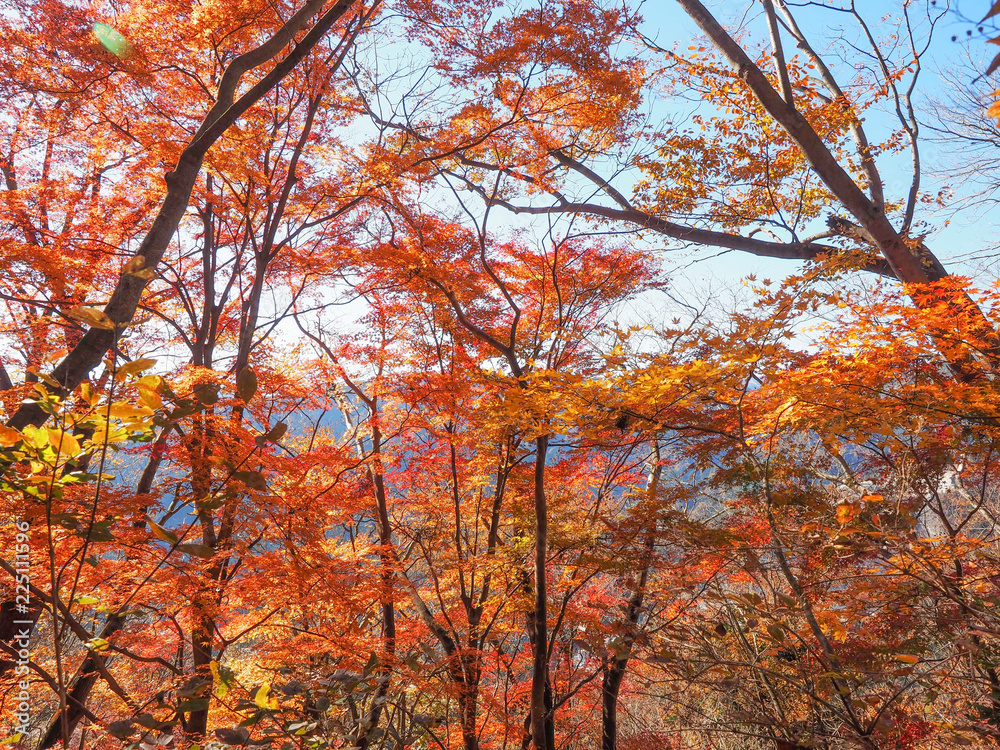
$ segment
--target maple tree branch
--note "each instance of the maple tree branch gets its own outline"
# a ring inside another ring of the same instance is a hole
[[[859,225],[846,219],[832,214],[826,221],[831,233],[835,236],[840,236],[853,239],[869,245],[874,245],[874,239],[869,232]]]
[[[911,152],[912,177],[904,209],[902,232],[907,232],[912,223],[918,197],[921,178],[921,160],[917,138],[919,127],[910,97],[920,72],[920,55],[914,47],[907,9],[903,7],[903,13],[907,23],[913,55],[914,74],[906,92],[901,95],[884,53],[879,46],[868,24],[853,5],[850,11],[862,30],[870,46],[872,56],[877,62],[883,77],[885,86],[892,94],[894,109],[903,130],[907,133]]]
[[[867,737],[851,696],[851,691],[843,677],[841,663],[831,642],[818,621],[811,603],[798,577],[791,568],[784,550],[785,543],[774,513],[774,498],[771,487],[770,466],[773,441],[777,434],[780,417],[780,413],[768,440],[768,453],[764,461],[759,461],[748,448],[741,438],[740,442],[746,451],[745,455],[750,459],[761,479],[764,510],[770,533],[770,545],[783,576],[795,595],[796,601],[802,608],[813,636],[819,644],[826,663],[831,673],[830,681],[847,714],[849,721],[859,734],[862,741],[866,747],[872,747]],[[738,410],[742,413],[742,407]]]
[[[17,222],[29,244],[37,246],[41,244],[37,233],[21,197],[13,162],[13,152],[9,158],[0,156],[0,172],[4,177],[7,191],[12,194],[11,202]]]
[[[422,274],[417,275],[424,279],[444,294],[461,325],[476,337],[493,348],[505,357],[515,376],[520,378],[522,371],[515,355],[513,345],[506,346],[495,337],[468,318],[462,305],[454,291],[438,280]]]
[[[107,669],[103,655],[93,649],[88,649],[73,686],[66,696],[65,710],[70,726],[74,726],[80,719],[85,717],[92,721],[99,723],[86,706],[86,701],[97,675],[101,676],[111,689],[125,704],[134,709],[137,705]],[[47,596],[42,590],[29,583],[28,590],[37,601],[48,603],[50,607],[55,605],[64,621],[84,644],[94,637],[70,612],[62,602],[55,598]],[[59,713],[52,721],[40,748],[50,748],[62,735],[63,713]],[[124,626],[125,616],[116,614],[109,617],[99,637],[107,639]],[[36,667],[36,671],[44,677],[54,692],[61,693],[57,682]],[[18,574],[6,561],[0,560],[0,568],[17,580]],[[17,656],[17,652],[0,643],[2,648]]]
[[[774,7],[773,0],[761,0],[765,12],[773,53],[775,67],[781,89],[782,96],[787,104],[794,108],[794,97],[789,77],[778,25]]]
[[[753,232],[748,238],[730,233],[699,229],[671,222],[635,208],[626,198],[606,181],[587,167],[564,153],[558,152],[556,156],[560,163],[572,169],[596,184],[618,204],[624,214],[615,215],[610,212],[615,210],[585,203],[586,208],[580,213],[589,213],[609,218],[616,218],[650,228],[662,234],[686,241],[738,250],[764,257],[810,260],[814,260],[822,255],[840,252],[838,248],[816,244],[810,241],[787,243],[761,241],[752,239]],[[888,262],[880,259],[871,261],[863,268],[881,275],[896,278]]]
[[[114,693],[136,714],[140,707],[107,670],[104,655],[93,649],[89,649],[68,692],[65,716],[61,712],[51,719],[48,729],[38,746],[39,750],[45,750],[55,745],[63,735],[63,721],[67,723],[69,732],[72,733],[82,718],[90,715],[86,708],[86,702],[99,675]],[[100,634],[99,638],[106,640],[124,625],[125,619],[122,615],[114,615],[109,618]]]
[[[827,186],[873,237],[877,246],[892,268],[895,276],[901,281],[909,283],[926,283],[946,277],[947,273],[936,259],[928,267],[913,253],[882,211],[861,189],[832,153],[806,119],[797,111],[786,103],[743,49],[728,33],[699,0],[676,0],[735,69],[737,74],[747,85],[768,114],[781,126],[798,145],[809,164]]]
[[[10,390],[14,387],[6,368],[1,360],[0,362],[0,391]]]
[[[812,261],[842,252],[840,248],[814,242],[837,234],[825,232],[800,241],[786,242],[753,239],[756,230],[748,236],[698,228],[674,222],[636,208],[617,190],[589,168],[560,151],[549,153],[563,164],[594,182],[618,204],[618,208],[594,203],[571,201],[555,190],[547,190],[558,202],[548,206],[525,206],[491,196],[484,188],[458,173],[448,170],[441,171],[458,179],[488,204],[497,205],[515,214],[536,215],[559,215],[564,214],[585,215],[634,224],[680,241],[746,252],[757,256],[791,260]],[[888,278],[897,278],[889,262],[883,257],[868,258],[859,268]],[[501,171],[515,178],[534,184],[535,180],[529,176],[519,174],[508,167],[501,167],[460,156],[461,163],[475,168]]]
[[[681,241],[745,252],[758,256],[790,260],[813,261],[827,255],[834,255],[842,251],[837,247],[809,241],[782,243],[757,239],[750,237],[717,231],[697,228],[673,222],[634,208],[616,208],[593,203],[564,201],[548,206],[525,206],[499,199],[493,199],[494,203],[515,214],[536,215],[571,214],[586,215],[631,223]],[[870,258],[861,266],[862,270],[890,278],[896,278],[891,266],[884,258]],[[478,191],[478,186],[470,185],[470,189]]]
[[[59,687],[57,681],[40,665],[36,661],[28,659],[27,666],[35,672],[49,687],[52,692],[59,693]],[[84,706],[74,702],[73,707],[79,709],[85,717],[96,725],[100,726],[102,724],[101,720],[92,713]],[[0,650],[16,659],[19,659],[18,650],[11,646],[5,643],[0,643]]]
[[[581,162],[572,158],[560,149],[551,149],[549,153],[562,165],[582,175],[596,185],[624,210],[633,210],[633,205],[616,189],[606,180]]]
[[[618,208],[587,202],[575,202],[566,198],[559,191],[549,188],[545,190],[558,201],[552,206],[521,206],[489,194],[484,188],[456,172],[444,168],[440,172],[457,178],[489,205],[499,206],[515,214],[536,215],[555,215],[566,214],[587,215],[631,223],[681,241],[746,252],[757,256],[781,259],[810,261],[842,251],[837,247],[819,244],[812,240],[832,235],[822,234],[808,240],[786,243],[765,241],[731,233],[702,229],[672,222],[634,207],[622,193],[594,171],[557,147],[548,152],[556,161],[591,181],[615,202]],[[458,147],[423,160],[454,158],[466,166],[503,173],[521,181],[536,184],[537,180],[508,167],[483,162],[464,155]],[[385,120],[368,108],[367,112],[376,124],[403,132],[421,142],[426,143],[432,140],[411,126]],[[859,268],[889,278],[898,278],[892,266],[885,258],[870,258]],[[870,162],[870,150],[866,145],[862,155],[863,163],[867,154]],[[882,186],[875,171],[873,185]],[[859,130],[862,141],[867,144],[863,132]]]
[[[216,125],[219,120],[229,112],[234,103],[236,91],[240,81],[245,74],[270,60],[292,42],[294,38],[323,7],[325,0],[310,0],[296,12],[267,41],[255,48],[234,58],[223,72],[213,106],[196,133],[192,142],[196,142]],[[329,13],[335,12],[342,6],[341,13],[351,4],[351,0],[340,0]],[[244,99],[251,93],[249,92],[240,99]]]

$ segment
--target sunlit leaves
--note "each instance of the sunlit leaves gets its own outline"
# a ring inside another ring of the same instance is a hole
[[[67,311],[68,316],[85,324],[92,327],[104,330],[112,330],[116,327],[113,322],[103,311],[92,307],[76,307]]]

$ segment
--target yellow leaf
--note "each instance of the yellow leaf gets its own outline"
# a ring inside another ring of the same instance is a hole
[[[48,445],[49,437],[48,430],[41,428],[36,428],[28,426],[23,432],[24,436],[37,448],[42,448]]]
[[[215,696],[220,699],[224,698],[228,692],[229,686],[227,682],[221,674],[217,660],[212,660],[209,664],[215,687]]]
[[[160,389],[163,385],[163,379],[160,375],[150,374],[144,376],[135,382],[138,386],[153,389]]]
[[[91,384],[85,380],[81,385],[80,392],[81,399],[91,407],[97,402],[98,398],[94,393]]]
[[[147,406],[138,406],[138,407],[123,403],[116,403],[110,407],[108,414],[109,418],[120,419],[127,422],[141,421],[146,417],[152,416],[155,412]]]
[[[840,503],[836,509],[836,517],[839,524],[843,525],[849,522],[854,516],[857,510],[857,506],[852,503]]]
[[[122,270],[122,274],[134,274],[138,271],[142,270],[145,266],[146,260],[144,256],[140,255],[136,255],[129,259],[129,260],[124,266]]]
[[[270,682],[264,682],[258,689],[254,696],[254,702],[258,707],[263,708],[278,709],[278,704],[276,698],[270,698]]]
[[[109,427],[105,424],[96,429],[91,439],[93,445],[115,444],[124,440],[128,437],[128,433],[124,430],[117,427]]]
[[[139,386],[139,398],[143,405],[154,410],[162,407],[162,399],[156,391],[149,387]]]
[[[106,330],[114,330],[115,325],[107,315],[101,310],[95,307],[81,306],[77,306],[67,311],[66,315],[91,327]]]
[[[0,426],[0,446],[5,447],[9,447],[14,445],[21,441],[22,438],[21,433],[16,430],[2,426]]]
[[[81,450],[79,443],[72,434],[63,430],[51,429],[51,427],[48,431],[49,442],[61,456],[71,457],[77,455]]]
[[[157,360],[148,358],[140,358],[130,362],[120,365],[117,372],[118,375],[125,375],[134,374],[150,368],[155,365]]]

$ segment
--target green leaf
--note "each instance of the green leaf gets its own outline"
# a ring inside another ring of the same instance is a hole
[[[191,415],[198,411],[200,407],[192,402],[182,402],[179,406],[170,412],[168,416],[170,420],[178,420]]]
[[[109,52],[119,58],[126,58],[131,54],[133,50],[132,46],[126,38],[117,30],[103,23],[95,23],[92,28],[95,36],[103,47]]]
[[[58,513],[52,515],[52,521],[63,528],[70,530],[74,530],[80,527],[79,521],[76,516],[70,513]]]
[[[285,434],[287,430],[287,424],[283,422],[278,422],[275,426],[270,429],[264,436],[266,440],[273,442],[279,441]]]
[[[250,735],[247,729],[241,727],[236,729],[223,728],[215,730],[215,734],[218,740],[227,745],[244,745],[249,743]]]
[[[124,739],[133,733],[132,722],[128,720],[111,721],[106,728],[109,734],[120,739]]]
[[[182,701],[178,704],[177,711],[180,712],[192,712],[204,710],[208,708],[210,703],[210,698],[197,698]]]
[[[255,394],[258,388],[258,381],[254,370],[248,366],[240,370],[237,376],[237,393],[244,402],[249,402]]]
[[[779,592],[778,591],[777,597],[787,608],[794,609],[797,605],[797,600],[792,597]]]
[[[210,546],[196,543],[192,543],[190,544],[178,544],[176,549],[192,556],[208,559],[212,557],[216,553]]]
[[[110,528],[112,521],[109,519],[94,524],[88,531],[86,535],[87,539],[93,542],[107,542],[114,541],[114,537],[111,533]],[[79,536],[83,536],[82,532],[77,532]]]
[[[212,494],[208,494],[201,500],[196,502],[196,504],[199,509],[210,510],[214,510],[220,507],[224,504],[224,498]]]
[[[156,387],[160,395],[176,402],[178,398],[167,382],[161,378],[158,382]]]
[[[153,730],[158,730],[167,724],[164,722],[158,721],[155,717],[148,713],[144,713],[134,719],[134,723],[145,728]]]
[[[267,711],[262,709],[258,709],[250,716],[239,723],[238,727],[248,727],[257,725],[263,720],[268,717]]]
[[[244,483],[248,487],[252,489],[266,489],[267,484],[265,478],[261,472],[257,471],[238,471],[233,473],[233,477]]]
[[[213,405],[217,402],[220,388],[218,384],[214,383],[199,383],[193,386],[194,395],[199,402],[206,405]]]
[[[366,676],[370,674],[379,664],[379,660],[377,654],[373,651],[372,651],[369,659],[363,670],[363,675]]]
[[[153,534],[156,538],[171,544],[176,544],[178,540],[177,534],[159,525],[151,519],[147,517],[146,520]]]

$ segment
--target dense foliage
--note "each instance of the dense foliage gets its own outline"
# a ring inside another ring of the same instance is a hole
[[[668,3],[701,31],[676,45],[633,5],[590,0],[463,3],[450,0],[9,1],[0,17],[0,427],[0,744],[29,748],[502,748],[911,750],[1000,745],[1000,281],[952,274],[932,244],[949,191],[924,186],[920,92],[935,35],[950,11],[933,0],[866,9],[853,2]],[[748,277],[737,299],[686,301],[684,252],[695,247],[783,260],[784,281]]]

